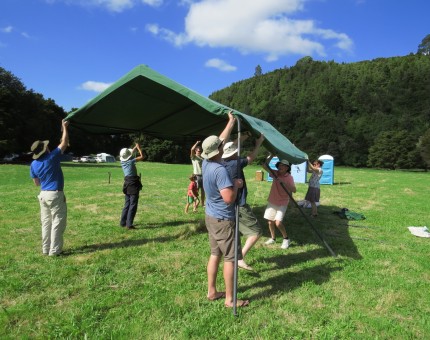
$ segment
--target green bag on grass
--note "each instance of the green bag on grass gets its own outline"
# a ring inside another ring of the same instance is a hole
[[[342,208],[340,212],[334,212],[339,215],[339,217],[350,220],[363,220],[366,218],[363,214],[351,211],[347,208]]]

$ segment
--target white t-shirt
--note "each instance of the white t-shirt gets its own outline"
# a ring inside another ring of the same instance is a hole
[[[192,158],[191,156],[191,160],[193,167],[193,174],[198,175],[202,175],[202,164],[203,158],[199,157],[195,155]]]

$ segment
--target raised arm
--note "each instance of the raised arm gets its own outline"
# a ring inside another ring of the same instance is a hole
[[[68,128],[69,122],[64,120],[62,120],[62,135],[60,143],[58,146],[58,148],[60,148],[62,153],[64,153],[65,149],[68,147],[69,143],[69,139]]]
[[[139,153],[139,154],[140,155],[135,158],[136,162],[139,161],[141,161],[145,159],[145,155],[143,154],[139,144],[137,142],[135,146],[133,149],[137,149]]]
[[[235,122],[236,118],[233,115],[231,110],[228,114],[229,120],[226,126],[222,132],[219,136],[220,139],[223,140],[223,143],[226,143],[228,140],[233,129]]]
[[[256,140],[255,145],[255,146],[252,152],[247,156],[248,164],[250,164],[253,162],[257,155],[259,149],[265,138],[263,134],[260,134],[260,137]]]
[[[201,141],[197,141],[191,148],[190,153],[190,158],[194,157],[196,153],[195,154],[195,149],[197,146]]]
[[[319,172],[319,168],[314,166],[313,165],[308,159],[308,172],[318,173]]]
[[[264,170],[265,169],[268,173],[271,173],[271,169],[269,167],[269,165],[268,165],[274,156],[272,154],[268,154],[270,155],[266,158],[266,160],[263,164],[262,166]]]

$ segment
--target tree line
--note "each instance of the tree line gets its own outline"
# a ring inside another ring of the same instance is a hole
[[[269,122],[308,155],[311,159],[323,154],[333,155],[336,164],[358,167],[401,168],[429,168],[430,162],[430,34],[419,44],[418,53],[400,57],[384,58],[347,64],[343,63],[316,61],[309,57],[302,58],[294,65],[263,74],[261,67],[257,66],[253,77],[237,82],[226,88],[211,94],[210,98],[234,109]],[[23,83],[9,71],[0,67],[0,159],[10,153],[27,153],[34,139],[50,139],[52,148],[58,145],[60,136],[60,121],[68,114],[51,99],[45,99],[43,95],[27,89]],[[129,146],[138,141],[146,151],[149,161],[173,163],[188,163],[190,145],[184,145],[143,135],[90,135],[70,126],[71,144],[68,150],[78,156],[106,152],[116,156],[121,148]]]
[[[254,77],[236,83],[211,95],[212,99],[255,117],[268,121],[295,144],[312,158],[325,154],[333,155],[336,164],[358,167],[405,168],[425,168],[429,167],[430,105],[430,55],[425,52],[401,57],[384,58],[347,64],[343,63],[315,61],[310,57],[301,58],[293,67],[287,67],[261,75],[261,68],[256,70]]]

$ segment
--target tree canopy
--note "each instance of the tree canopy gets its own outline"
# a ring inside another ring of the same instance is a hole
[[[312,158],[325,154],[331,154],[335,159],[336,164],[359,167],[412,168],[425,168],[430,166],[429,156],[430,134],[430,35],[426,35],[416,53],[401,57],[384,58],[347,64],[342,63],[315,61],[310,57],[301,58],[293,67],[287,67],[263,74],[260,65],[256,67],[254,76],[212,94],[210,98],[236,110],[267,121]],[[60,138],[60,122],[67,113],[51,99],[45,99],[43,95],[27,89],[23,83],[10,72],[0,67],[0,157],[12,152],[16,153],[27,152],[35,139],[49,139],[54,147]],[[178,144],[143,135],[96,136],[71,128],[71,145],[68,150],[78,155],[105,152],[117,155],[120,148],[132,145],[134,141],[139,141],[145,146],[149,160],[178,163],[187,162],[191,145]]]
[[[424,167],[421,157],[416,158],[418,140],[430,126],[430,56],[423,54],[412,54],[404,57],[383,58],[347,64],[342,63],[315,61],[310,57],[301,58],[293,67],[280,69],[235,83],[228,87],[214,93],[210,97],[215,100],[250,115],[266,120],[278,129],[312,158],[324,154],[330,154],[335,157],[337,164],[361,167],[365,166],[392,167],[369,159],[370,151],[381,153],[390,152],[388,143],[384,149],[375,145],[383,142],[382,132],[389,131],[393,134],[407,131],[407,139],[413,149],[408,151],[410,159],[406,162],[400,158],[404,157],[399,148],[394,156],[395,167]]]

